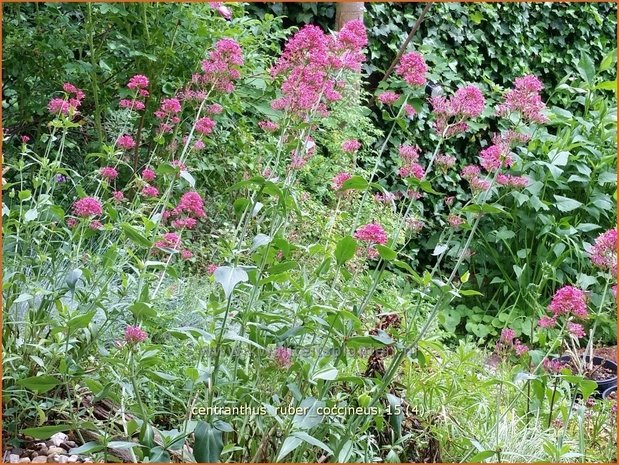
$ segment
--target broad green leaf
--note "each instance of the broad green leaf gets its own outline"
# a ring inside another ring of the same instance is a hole
[[[231,295],[234,289],[239,283],[248,281],[249,277],[244,269],[238,267],[222,266],[216,269],[214,273],[215,279],[222,287],[227,299]]]
[[[350,236],[346,236],[339,241],[336,247],[335,254],[336,261],[339,266],[341,266],[344,264],[354,256],[357,246],[357,242]]]
[[[142,232],[137,229],[128,223],[122,223],[121,228],[127,237],[134,243],[139,246],[149,248],[153,246],[152,242],[145,237]]]
[[[62,383],[59,380],[53,377],[48,375],[42,376],[35,376],[17,380],[17,384],[35,392],[39,393],[44,393],[48,391]]]
[[[557,209],[563,212],[568,212],[576,209],[583,205],[582,203],[576,200],[558,195],[553,195],[557,203],[556,204]]]
[[[38,427],[24,429],[20,432],[25,435],[30,436],[36,439],[47,440],[54,434],[60,432],[64,432],[69,431],[74,428],[72,425],[66,424],[64,425],[54,425]]]
[[[333,454],[332,450],[325,444],[321,441],[317,439],[305,432],[301,431],[299,431],[292,433],[292,436],[301,439],[307,443],[314,446],[319,447],[325,451],[330,455]]]
[[[368,188],[368,183],[365,179],[360,176],[353,176],[344,182],[339,190],[341,191],[350,190],[362,190]]]
[[[397,258],[397,252],[386,246],[382,245],[376,245],[376,248],[379,254],[382,259],[388,261],[392,261]]]
[[[294,436],[290,436],[285,439],[279,454],[276,459],[276,463],[280,461],[297,448],[304,441],[300,438]]]
[[[193,450],[195,459],[199,463],[215,463],[219,462],[223,446],[222,432],[203,421],[199,421],[194,431],[195,441]]]

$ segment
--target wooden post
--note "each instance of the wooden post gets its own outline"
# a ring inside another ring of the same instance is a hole
[[[353,20],[363,20],[364,10],[365,12],[364,2],[345,2],[347,3],[338,2],[336,5],[336,21],[335,28],[338,32],[346,22]]]

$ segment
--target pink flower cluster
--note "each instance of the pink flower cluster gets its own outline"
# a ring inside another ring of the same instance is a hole
[[[103,212],[102,206],[99,200],[93,197],[86,197],[76,201],[73,205],[73,214],[79,217],[87,218],[86,217],[101,215]]]
[[[142,188],[141,193],[144,197],[154,198],[158,197],[159,193],[159,190],[154,186],[148,184]]]
[[[370,244],[379,244],[383,245],[387,243],[388,237],[384,229],[380,224],[376,223],[372,223],[359,227],[354,234],[354,237],[357,239]]]
[[[419,148],[411,145],[401,145],[399,148],[399,154],[402,164],[399,170],[399,175],[402,177],[413,177],[420,180],[424,178],[425,174],[425,170],[421,165],[416,162],[419,160]]]
[[[511,113],[520,113],[523,119],[530,122],[541,124],[545,123],[549,120],[544,113],[546,106],[542,100],[540,93],[544,86],[539,79],[532,75],[526,75],[515,79],[514,88],[505,93],[503,103],[497,107],[497,114],[501,116],[505,116]]]
[[[150,168],[146,167],[147,168],[144,168],[141,174],[142,178],[147,182],[151,182],[155,179],[156,175],[155,171]]]
[[[416,52],[410,52],[403,54],[395,71],[399,75],[411,86],[422,86],[426,81],[425,76],[428,70],[428,68],[422,55]]]
[[[562,362],[558,359],[552,359],[545,358],[543,361],[543,366],[544,370],[548,372],[548,373],[557,374],[564,368],[564,363]]]
[[[504,328],[501,332],[499,340],[497,343],[497,351],[502,352],[506,349],[513,349],[513,350],[517,356],[522,356],[528,352],[529,350],[528,346],[522,344],[520,340],[514,338],[516,335],[514,330],[510,328]]]
[[[130,150],[136,147],[136,143],[132,136],[125,134],[124,134],[117,139],[117,145],[124,150]]]
[[[290,367],[292,363],[292,350],[288,348],[281,347],[277,347],[274,352],[273,357],[276,364],[281,368],[285,369]]]
[[[227,20],[231,19],[232,15],[232,14],[231,10],[220,2],[209,2],[209,6],[214,9],[217,13],[225,19]]]
[[[522,189],[528,186],[528,178],[521,176],[507,175],[503,174],[499,174],[496,178],[496,182],[500,185],[512,188],[513,189]]]
[[[378,99],[381,103],[386,105],[390,105],[394,103],[398,100],[400,96],[398,93],[391,91],[387,91],[378,95]]]
[[[168,98],[161,101],[158,110],[154,112],[155,117],[160,121],[159,129],[159,133],[170,133],[173,129],[173,125],[180,123],[181,120],[178,114],[181,112],[182,108],[179,98]]]
[[[456,164],[456,158],[450,155],[438,154],[435,159],[435,163],[438,169],[443,172],[446,172]]]
[[[125,331],[124,337],[126,342],[129,344],[135,344],[140,343],[146,340],[148,336],[148,334],[138,326],[128,326]]]
[[[122,108],[140,111],[145,109],[144,99],[150,95],[147,89],[149,82],[148,78],[143,75],[134,75],[129,81],[126,87],[137,92],[134,99],[121,99],[118,105]]]
[[[99,171],[100,174],[104,179],[109,180],[113,180],[117,178],[119,173],[118,172],[115,168],[110,166],[105,166],[107,167],[102,167]]]
[[[459,216],[454,214],[450,214],[447,219],[448,222],[451,228],[456,229],[456,230],[460,228],[463,223],[464,225],[464,220]]]
[[[599,268],[606,271],[610,271],[613,275],[617,274],[617,229],[612,229],[605,232],[596,238],[590,252],[592,263]]]
[[[207,117],[204,117],[197,120],[195,124],[195,131],[203,135],[209,135],[213,130],[216,124],[214,121]]]
[[[259,127],[265,131],[266,132],[271,133],[275,132],[279,129],[279,125],[275,123],[272,121],[264,120],[266,121],[261,121],[258,123]]]
[[[344,152],[349,153],[353,153],[357,152],[360,148],[361,147],[361,143],[357,140],[352,139],[354,140],[347,140],[342,143],[341,147]]]
[[[493,172],[503,168],[507,168],[511,166],[513,162],[512,158],[510,157],[508,149],[502,145],[495,144],[488,147],[480,152],[480,164],[487,172]]]
[[[314,111],[324,116],[328,113],[327,103],[339,100],[343,97],[338,90],[345,85],[344,81],[335,80],[334,75],[344,70],[359,71],[364,58],[362,49],[368,43],[363,22],[355,20],[345,24],[336,36],[328,36],[317,26],[307,25],[300,29],[287,43],[283,53],[271,71],[273,77],[284,76],[281,88],[282,96],[272,101],[271,108],[289,112],[302,119]]]
[[[331,188],[335,191],[340,191],[338,190],[342,189],[343,183],[352,177],[349,173],[345,172],[340,172],[332,178]]]
[[[538,325],[543,328],[551,328],[555,326],[559,317],[563,315],[570,317],[570,315],[583,320],[587,318],[588,314],[586,300],[586,294],[581,290],[575,287],[567,285],[556,291],[548,308],[553,316],[544,316],[539,320]],[[568,330],[575,335],[583,333],[581,325],[573,326],[572,324],[571,330],[568,325]]]
[[[485,100],[482,93],[479,88],[473,85],[468,85],[458,89],[450,99],[443,96],[432,97],[431,102],[435,119],[435,129],[439,134],[443,134],[448,137],[465,132],[468,128],[466,121],[480,116],[484,109],[485,105]]]
[[[214,48],[209,54],[207,59],[202,62],[202,69],[203,73],[200,77],[200,82],[210,86],[219,92],[230,93],[235,89],[234,82],[240,78],[240,68],[244,62],[242,50],[238,43],[234,40],[225,38],[220,40],[215,43]]]
[[[48,106],[48,110],[52,115],[75,116],[80,105],[85,96],[84,92],[71,83],[65,83],[62,88],[67,95],[67,98],[54,98],[49,101]]]

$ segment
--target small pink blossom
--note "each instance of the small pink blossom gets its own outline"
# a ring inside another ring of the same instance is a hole
[[[475,193],[484,192],[490,189],[491,185],[491,183],[489,180],[483,179],[479,177],[475,177],[470,180],[470,184],[471,190]]]
[[[563,369],[564,365],[565,364],[558,359],[552,359],[545,358],[543,361],[543,366],[544,370],[548,372],[548,373],[557,374]]]
[[[395,71],[399,75],[411,86],[420,86],[424,84],[426,80],[425,76],[428,70],[428,68],[422,54],[415,52],[409,52],[404,54],[403,54]]]
[[[466,180],[470,181],[471,180],[476,177],[477,177],[481,174],[481,170],[478,166],[474,165],[466,165],[461,171],[460,176]]]
[[[501,332],[500,339],[501,342],[505,344],[512,344],[514,339],[516,336],[516,334],[514,330],[510,328],[503,328]]]
[[[193,253],[189,250],[187,249],[183,249],[181,252],[181,258],[184,260],[188,260],[192,258],[193,257]]]
[[[173,232],[164,233],[161,240],[155,242],[155,247],[159,248],[163,248],[176,250],[181,244],[181,239],[179,235]]]
[[[113,199],[118,202],[123,202],[125,199],[123,192],[119,191],[114,191],[112,194]]]
[[[66,223],[69,228],[72,229],[76,227],[78,223],[78,220],[74,218],[67,218]]]
[[[148,87],[149,83],[149,81],[147,77],[143,75],[135,75],[128,81],[130,82],[126,85],[130,89],[144,89]]]
[[[448,222],[450,226],[454,229],[458,230],[463,223],[464,225],[464,220],[460,217],[454,214],[450,214],[448,217]]]
[[[76,201],[73,206],[73,214],[79,217],[87,217],[101,215],[103,212],[102,206],[99,200],[93,197],[86,197]]]
[[[204,207],[204,202],[200,194],[194,191],[190,191],[183,194],[177,206],[174,210],[175,214],[179,214],[183,212],[190,214],[197,218],[201,218],[205,216]]]
[[[137,344],[143,342],[147,339],[148,335],[144,330],[137,326],[128,326],[125,331],[125,336],[124,334],[125,341],[129,344]]]
[[[588,315],[585,293],[581,290],[572,286],[565,286],[556,291],[548,308],[556,317],[566,314],[572,314],[581,319],[586,319]]]
[[[144,186],[141,192],[145,197],[156,198],[159,194],[159,192],[157,188],[151,185],[147,185],[145,186]]]
[[[129,150],[135,148],[136,144],[135,140],[129,135],[125,134],[125,135],[120,136],[117,141],[117,145],[121,148],[125,150]]]
[[[103,229],[103,224],[98,220],[92,220],[89,224],[89,228],[92,230],[100,230],[102,227]]]
[[[275,123],[272,121],[264,120],[266,121],[261,121],[258,123],[259,127],[265,131],[266,132],[272,133],[278,130],[279,126]]]
[[[26,135],[22,135],[20,138],[22,144],[26,144],[30,141],[30,137]]]
[[[569,333],[573,336],[578,339],[583,338],[586,334],[584,330],[583,326],[577,323],[569,322],[567,325],[567,329]]]
[[[404,112],[407,116],[412,118],[416,113],[416,111],[413,106],[407,103],[403,106],[403,110]]]
[[[360,148],[361,147],[361,143],[357,140],[347,140],[342,143],[341,147],[343,151],[349,153],[353,153],[357,152]]]
[[[594,244],[590,250],[591,260],[595,266],[603,270],[610,271],[613,275],[617,274],[617,229],[611,229],[596,237]]]
[[[364,242],[375,244],[379,244],[383,245],[387,243],[388,237],[386,233],[381,225],[377,223],[371,223],[360,227],[354,234],[354,237]]]
[[[406,163],[413,163],[418,161],[419,157],[419,147],[404,144],[399,147],[398,152],[401,159]]]
[[[345,172],[340,172],[332,178],[332,181],[331,186],[334,191],[338,191],[342,189],[343,183],[352,177],[349,173]]]
[[[382,103],[386,105],[390,105],[397,101],[400,96],[400,95],[392,91],[387,91],[378,95],[378,100]]]
[[[142,102],[138,100],[120,99],[119,104],[120,108],[126,109],[130,109],[138,111],[141,111],[145,109],[145,104]]]
[[[202,140],[196,140],[196,141],[193,146],[193,149],[197,151],[203,150],[204,149],[206,145],[205,144]]]
[[[142,178],[147,182],[151,182],[155,179],[156,175],[155,171],[150,168],[146,167],[148,168],[144,168],[141,174]]]
[[[273,356],[276,363],[279,367],[285,369],[290,367],[292,363],[292,350],[288,348],[280,347],[276,347],[275,351]]]
[[[107,167],[102,167],[99,171],[100,175],[104,178],[110,180],[116,179],[117,178],[119,173],[118,172],[115,168],[110,166],[105,166]]]
[[[557,322],[556,317],[542,316],[538,322],[538,325],[542,328],[546,329],[551,328],[555,326]]]
[[[442,171],[446,172],[456,164],[456,158],[452,156],[440,154],[440,155],[436,156],[435,161],[436,166]]]
[[[216,264],[212,264],[212,263],[207,266],[207,272],[212,275],[216,270],[218,267],[218,265]]]
[[[514,350],[517,356],[521,356],[525,354],[529,351],[529,348],[518,340],[516,340],[514,344]]]
[[[203,117],[196,121],[195,128],[196,132],[203,135],[209,135],[213,130],[216,124],[214,121],[207,117]]]
[[[223,112],[223,108],[224,107],[219,104],[215,103],[210,105],[206,108],[206,112],[209,114],[216,115],[220,114]]]

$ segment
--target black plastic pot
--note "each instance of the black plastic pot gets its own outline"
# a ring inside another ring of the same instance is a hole
[[[601,365],[606,368],[610,369],[615,375],[615,376],[605,380],[599,381],[595,380],[597,383],[597,392],[602,393],[611,388],[616,388],[617,384],[617,364],[610,360],[601,357],[593,356],[593,363],[595,367]],[[571,358],[570,356],[562,356],[559,360],[564,363],[570,362]],[[586,364],[590,361],[590,357],[586,355],[585,360]]]
[[[607,400],[611,393],[616,392],[617,388],[616,384],[615,386],[612,386],[605,390],[602,394],[602,398]]]

